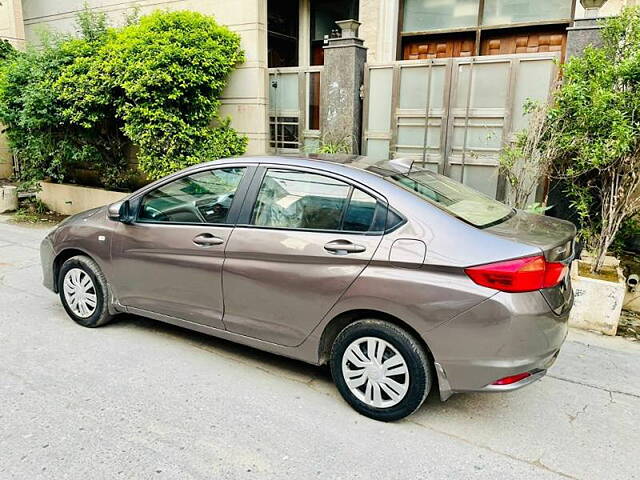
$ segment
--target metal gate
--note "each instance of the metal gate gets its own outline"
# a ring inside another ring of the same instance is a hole
[[[366,65],[363,148],[368,156],[381,159],[403,157],[411,157],[426,167],[460,181],[493,197],[503,198],[504,187],[499,180],[498,161],[503,144],[510,142],[514,133],[527,127],[527,120],[523,107],[527,99],[546,101],[557,76],[559,54],[543,54],[471,57],[397,62],[385,65]]]
[[[315,67],[301,67],[269,68],[269,114],[270,148],[274,153],[290,153],[311,152],[317,150],[320,142],[320,85],[322,66]]]

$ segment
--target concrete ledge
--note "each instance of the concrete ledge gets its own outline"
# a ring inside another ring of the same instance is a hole
[[[571,277],[575,296],[574,305],[569,318],[569,326],[594,331],[607,335],[615,336],[616,335],[625,295],[626,285],[621,270],[617,266],[618,281],[614,282],[580,276],[578,270],[578,259],[571,266]]]
[[[67,184],[58,184],[46,182],[40,182],[41,190],[36,196],[48,206],[51,210],[64,215],[72,215],[93,208],[116,202],[128,195],[127,193]]]

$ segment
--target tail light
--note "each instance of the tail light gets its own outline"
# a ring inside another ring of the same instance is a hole
[[[569,268],[564,263],[547,262],[543,256],[534,256],[483,265],[465,269],[466,274],[477,284],[494,289],[507,292],[522,292],[533,291],[556,286],[563,280]]]

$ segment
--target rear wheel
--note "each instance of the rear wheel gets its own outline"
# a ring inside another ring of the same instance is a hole
[[[347,326],[337,337],[333,345],[330,362],[332,375],[338,389],[345,400],[358,412],[371,418],[382,421],[394,421],[408,416],[420,407],[428,395],[432,382],[432,376],[427,355],[419,341],[406,331],[390,323],[378,320],[361,320]]]
[[[68,314],[76,323],[89,328],[98,327],[108,323],[113,317],[108,310],[108,289],[106,279],[97,264],[87,256],[75,256],[65,261],[60,270],[58,277],[58,289],[63,306]]]

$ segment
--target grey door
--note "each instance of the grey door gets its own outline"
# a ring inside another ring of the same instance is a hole
[[[113,258],[119,300],[124,305],[223,329],[222,269],[225,247],[230,237],[239,207],[236,195],[241,202],[243,180],[247,174],[246,167],[229,167],[205,171],[185,176],[150,191],[137,201],[139,210],[136,222],[131,225],[121,224],[117,242],[113,245]]]
[[[228,242],[223,277],[225,301],[224,323],[227,329],[236,333],[287,346],[299,346],[370,261],[382,238],[387,209],[384,201],[337,178],[312,171],[275,168],[260,169],[245,203],[241,219]]]

